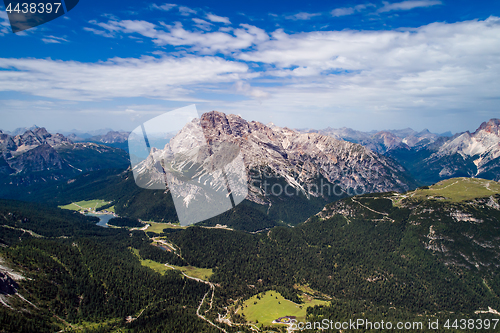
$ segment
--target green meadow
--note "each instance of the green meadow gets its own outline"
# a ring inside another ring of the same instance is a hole
[[[204,280],[208,280],[213,274],[213,273],[212,269],[202,268],[191,266],[180,266],[170,265],[171,267],[184,273],[189,276]],[[168,266],[167,269],[169,269]]]
[[[260,325],[270,326],[273,320],[286,316],[296,316],[298,321],[305,321],[307,307],[318,305],[328,305],[327,301],[320,300],[309,297],[303,298],[304,302],[303,304],[297,304],[284,298],[281,294],[273,290],[272,290],[256,295],[245,301],[243,305],[243,312],[247,321]],[[242,308],[238,308],[239,313],[242,309]]]
[[[142,265],[150,268],[164,275],[167,270],[175,269],[182,272],[189,276],[204,280],[208,280],[213,274],[212,269],[202,268],[191,266],[181,266],[169,265],[170,267],[166,266],[161,263],[147,259],[142,259],[139,254],[139,250],[132,248],[131,250],[139,259]]]
[[[444,201],[459,202],[467,200],[471,200],[477,198],[490,196],[494,194],[500,193],[500,183],[495,181],[477,178],[453,178],[451,179],[444,180],[433,185],[428,188],[420,188],[414,191],[414,193],[407,193],[411,196],[418,199],[424,199],[433,197]]]
[[[146,229],[146,232],[153,232],[158,234],[162,233],[164,229],[182,229],[187,228],[176,224],[168,223],[161,223],[150,221],[145,221],[143,222],[151,225]]]
[[[77,202],[62,206],[59,206],[59,208],[72,210],[79,211],[90,210],[94,210],[110,203],[110,202],[103,200],[96,199],[94,200],[85,200]],[[111,212],[114,212],[114,206],[105,209]]]

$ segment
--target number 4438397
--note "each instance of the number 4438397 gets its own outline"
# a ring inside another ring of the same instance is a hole
[[[33,14],[37,13],[42,14],[46,13],[49,14],[53,12],[58,13],[59,8],[60,10],[61,3],[17,3],[13,9],[10,2],[5,11],[11,14],[12,12],[19,13],[25,13],[23,14],[29,13]]]
[[[461,330],[470,329],[495,329],[500,319],[475,319],[477,320],[471,319],[456,319],[453,321],[448,319],[443,326],[446,329],[463,329]]]

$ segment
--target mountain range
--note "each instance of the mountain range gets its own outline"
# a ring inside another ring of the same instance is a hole
[[[411,175],[421,184],[430,185],[442,180],[454,177],[475,177],[500,180],[499,165],[500,138],[499,129],[500,120],[492,119],[483,123],[473,133],[467,132],[453,134],[449,132],[437,134],[425,130],[418,132],[411,129],[363,132],[344,127],[339,129],[328,128],[321,130],[298,130],[303,133],[319,133],[343,140],[360,144],[376,152],[392,158],[407,168]]]
[[[421,147],[434,142],[442,137],[451,137],[453,133],[449,132],[438,134],[432,133],[426,129],[419,132],[409,128],[398,130],[388,130],[364,132],[345,127],[336,129],[329,127],[321,130],[307,129],[297,129],[302,133],[317,133],[330,136],[338,139],[360,144],[372,150],[382,154],[396,148],[404,148]]]
[[[95,131],[91,132],[92,134],[87,132],[83,133],[79,132],[76,133],[72,132],[66,137],[74,142],[93,142],[99,144],[121,149],[128,150],[128,144],[127,142],[130,132],[120,131],[107,130]],[[103,134],[97,134],[101,132]]]
[[[449,137],[431,133],[427,130],[417,132],[410,129],[372,133],[365,133],[349,129],[295,130],[270,124],[266,125],[255,121],[247,121],[238,116],[213,111],[202,115],[201,119],[189,124],[173,138],[170,145],[182,150],[183,146],[191,147],[195,144],[190,138],[196,137],[193,130],[201,125],[206,141],[210,144],[225,142],[233,143],[241,149],[247,173],[250,177],[248,201],[259,205],[266,206],[271,210],[281,210],[280,206],[288,205],[295,200],[295,205],[303,206],[304,199],[308,202],[307,206],[317,208],[325,202],[356,194],[393,191],[402,192],[423,185],[429,185],[445,179],[456,177],[476,177],[496,180],[500,179],[499,167],[500,159],[500,120],[494,119],[484,123],[473,133],[465,132]],[[142,172],[156,174],[153,178],[161,180],[163,176],[161,170],[154,168],[155,161],[150,160],[136,168]],[[274,187],[281,188],[288,186],[300,195],[293,196],[275,195],[268,190]],[[173,149],[168,145],[162,150],[154,150],[160,160]],[[336,189],[335,195],[323,189],[331,190]],[[195,192],[184,195],[195,197]],[[313,210],[305,209],[308,214]]]
[[[88,142],[75,143],[61,134],[49,134],[46,129],[34,126],[23,133],[14,136],[1,132],[0,137],[0,181],[2,185],[2,195],[9,197],[14,189],[34,185],[35,183],[40,184],[67,179],[83,172],[98,170],[105,168],[126,168],[128,164],[127,154],[123,150]]]
[[[207,143],[210,149],[222,144],[231,144],[240,151],[245,169],[244,173],[249,177],[246,201],[276,219],[292,224],[299,223],[329,202],[356,193],[395,191],[404,191],[416,187],[416,183],[398,163],[361,145],[337,139],[317,133],[301,133],[291,129],[274,126],[270,127],[255,121],[249,122],[238,116],[212,111],[205,114],[189,123],[162,149],[153,149],[149,157],[133,168],[136,179],[144,179],[151,184],[163,183],[165,168],[157,167],[170,156],[184,154],[189,156],[188,160],[182,161],[182,165],[207,165],[210,157],[203,150],[194,151],[192,147],[200,147]],[[183,181],[182,195],[179,200],[186,209],[192,202],[203,201],[206,196],[199,186],[189,186]],[[225,183],[211,177],[211,185]],[[178,182],[169,180],[169,188],[172,189]],[[190,170],[183,170],[182,174],[190,173]],[[240,196],[233,190],[232,195]],[[293,210],[285,207],[296,206]],[[192,177],[201,177],[200,173]],[[217,205],[214,200],[210,205]],[[199,135],[200,128],[204,134]]]
[[[465,132],[449,137],[431,133],[426,130],[419,132],[410,129],[375,132],[361,132],[350,129],[296,130],[271,124],[265,125],[256,121],[248,121],[238,116],[212,111],[186,125],[165,148],[154,149],[149,161],[145,161],[135,169],[161,180],[164,176],[156,166],[152,155],[163,156],[174,148],[180,150],[197,143],[192,141],[194,128],[202,128],[204,138],[210,147],[225,141],[232,144],[240,150],[249,182],[248,195],[244,203],[247,208],[265,215],[275,223],[298,224],[320,210],[326,203],[357,194],[390,191],[402,192],[453,177],[475,177],[500,180],[500,121],[496,119],[485,122],[473,133]],[[60,134],[50,134],[44,129],[35,126],[15,136],[0,132],[0,177],[2,181],[2,196],[7,198],[26,197],[22,189],[31,186],[28,192],[35,196],[40,193],[39,184],[54,183],[57,188],[62,180],[74,181],[78,175],[98,170],[118,168],[116,182],[131,182],[130,175],[121,180],[120,175],[129,165],[128,156],[125,150],[109,147],[114,144],[127,145],[128,132],[112,132],[91,137],[82,142],[75,142]],[[175,216],[175,212],[165,212],[174,208],[172,204],[160,207],[161,200],[150,209],[157,212],[153,214],[145,213],[150,218],[164,218],[161,216]],[[143,218],[130,210],[125,208],[121,213],[132,213],[134,217]],[[90,186],[82,192],[94,193],[95,189]],[[148,190],[136,189],[146,194]],[[196,197],[194,193],[183,195]]]
[[[421,146],[407,147],[401,147],[388,151],[386,155],[393,158],[406,167],[415,178],[422,183],[429,185],[444,179],[456,177],[475,177],[500,181],[500,120],[493,119],[482,123],[478,129],[472,133],[468,132],[459,133],[449,138],[441,138]]]

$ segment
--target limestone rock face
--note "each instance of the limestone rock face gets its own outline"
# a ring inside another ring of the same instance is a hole
[[[332,183],[341,183],[345,185],[357,185],[366,188],[366,191],[403,191],[409,188],[402,176],[404,169],[390,160],[358,144],[336,139],[332,137],[316,133],[301,133],[291,129],[274,126],[270,127],[255,121],[248,122],[237,115],[226,115],[220,112],[213,111],[202,115],[201,123],[208,142],[223,141],[229,141],[239,145],[244,156],[245,164],[248,169],[258,169],[267,168],[284,179],[288,182],[302,187],[309,179],[322,176]]]
[[[9,166],[14,169],[18,172],[25,170],[29,170],[30,172],[34,172],[47,170],[54,169],[60,170],[66,167],[69,168],[65,162],[56,151],[53,147],[47,144],[43,144],[30,150],[14,159],[13,159]]]
[[[311,191],[309,185],[317,183],[320,178],[330,185],[337,185],[343,188],[357,188],[359,192],[407,191],[413,184],[406,174],[404,168],[391,160],[361,145],[333,138],[333,137],[316,133],[302,133],[298,131],[273,125],[268,126],[256,121],[248,121],[236,115],[213,111],[205,114],[189,123],[161,150],[153,149],[149,158],[135,168],[149,177],[151,184],[162,183],[163,175],[156,162],[174,155],[177,151],[191,151],[197,146],[205,144],[211,146],[223,143],[230,143],[240,148],[249,181],[249,193],[246,199],[261,204],[269,204],[261,185],[263,179],[271,179],[284,182],[293,188],[307,195],[318,196],[317,191]],[[199,133],[201,127],[203,134]]]

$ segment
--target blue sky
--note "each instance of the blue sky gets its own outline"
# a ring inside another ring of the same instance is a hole
[[[242,115],[246,119],[296,128],[351,127],[358,130],[389,129],[411,127],[417,130],[428,128],[434,132],[475,130],[483,121],[500,116],[500,1],[426,0],[392,1],[343,1],[306,3],[302,1],[252,1],[239,3],[232,1],[185,1],[172,3],[131,1],[109,2],[82,0],[68,15],[16,35],[11,32],[4,6],[0,8],[0,128],[6,130],[37,124],[52,130],[90,130],[108,127],[116,129],[130,130],[147,120],[165,112],[195,103],[199,112],[215,110]]]

